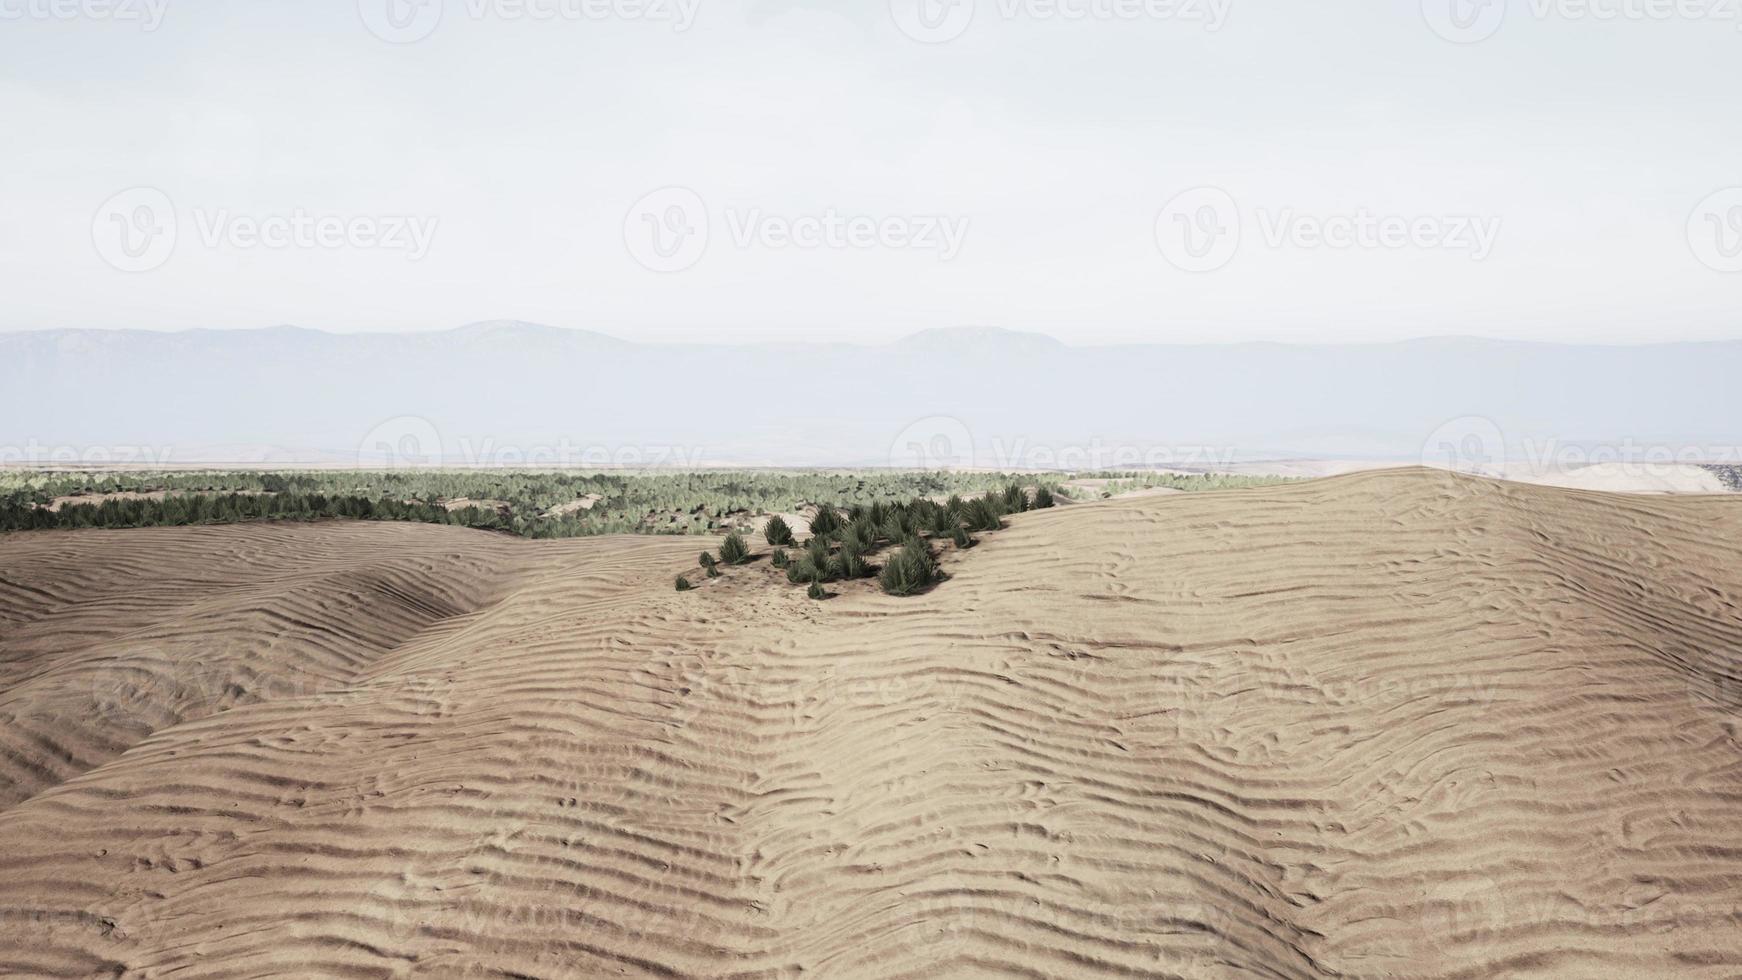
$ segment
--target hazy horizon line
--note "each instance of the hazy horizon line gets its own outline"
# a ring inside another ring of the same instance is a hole
[[[534,321],[505,318],[474,321],[447,327],[407,330],[343,330],[289,323],[252,326],[164,328],[133,326],[99,327],[0,328],[0,337],[57,334],[148,334],[170,336],[197,334],[259,334],[275,332],[297,332],[332,337],[365,337],[370,338],[436,336],[484,328],[518,328],[597,337],[625,345],[655,347],[893,347],[922,338],[976,335],[1036,339],[1067,349],[1089,350],[1137,347],[1197,348],[1284,347],[1344,348],[1377,348],[1452,342],[1526,346],[1546,348],[1635,348],[1677,346],[1712,346],[1742,342],[1742,336],[1718,339],[1675,339],[1638,341],[1578,342],[1527,339],[1481,334],[1431,334],[1387,340],[1355,341],[1302,341],[1262,340],[1072,343],[1045,332],[979,324],[924,328],[883,341],[859,342],[844,340],[791,341],[785,340],[706,341],[630,339],[601,329],[560,325]]]

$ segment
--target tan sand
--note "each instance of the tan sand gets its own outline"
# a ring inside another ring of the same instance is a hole
[[[207,496],[271,496],[271,493],[263,491],[238,490],[209,493],[198,491],[149,491],[143,492],[127,491],[111,493],[96,493],[55,497],[46,506],[47,511],[56,512],[68,506],[100,505],[108,501],[163,500],[173,496],[182,497]]]
[[[1657,494],[1706,494],[1731,492],[1714,473],[1696,464],[1631,461],[1609,461],[1587,464],[1562,464],[1557,462],[1515,459],[1489,465],[1481,473],[1513,482],[1618,493]],[[1382,469],[1409,468],[1416,464],[1396,461],[1365,461],[1286,460],[1229,465],[1226,472],[1247,475],[1269,475],[1302,478],[1326,477]]]
[[[549,509],[544,516],[551,517],[562,517],[592,509],[606,498],[596,494],[587,494],[576,499]]]
[[[1030,513],[946,563],[952,579],[920,598],[890,599],[857,582],[822,604],[783,584],[764,560],[685,595],[671,588],[700,550],[694,537],[525,541],[434,525],[326,524],[9,535],[0,549],[0,975],[453,977],[810,976],[1726,977],[1742,970],[1742,499],[1605,495],[1412,471],[1381,471],[1261,490],[1149,497]]]

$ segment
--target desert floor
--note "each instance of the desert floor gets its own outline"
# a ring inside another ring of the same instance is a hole
[[[141,977],[1023,976],[1738,976],[1742,957],[1742,498],[1604,495],[1407,469],[1256,490],[1144,497],[1028,513],[945,564],[951,579],[920,598],[888,599],[861,582],[814,603],[762,561],[680,595],[671,586],[705,542],[651,537],[530,542],[446,527],[374,524],[275,525],[29,534],[0,538],[0,974]]]

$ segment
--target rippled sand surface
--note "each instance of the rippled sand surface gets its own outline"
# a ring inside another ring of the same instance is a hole
[[[680,595],[671,579],[693,568],[697,539],[523,541],[445,527],[373,524],[268,525],[0,536],[0,975],[132,977],[1055,976],[1475,977],[1738,976],[1742,964],[1742,499],[1625,496],[1489,482],[1420,470],[1365,473],[1269,489],[1111,501],[1021,515],[970,551],[946,556],[949,580],[923,597],[888,599],[861,582],[814,603],[762,561]]]

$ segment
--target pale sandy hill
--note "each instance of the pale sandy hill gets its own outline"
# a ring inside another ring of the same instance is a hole
[[[1700,466],[1688,464],[1610,462],[1577,467],[1537,470],[1522,466],[1517,479],[1546,485],[1615,492],[1697,494],[1720,494],[1730,492],[1716,474]],[[1506,476],[1513,478],[1510,467]]]
[[[1024,515],[949,563],[950,582],[905,601],[850,587],[823,604],[808,601],[761,562],[685,595],[670,586],[698,551],[696,539],[623,538],[533,543],[444,527],[337,524],[41,534],[0,539],[0,974],[164,977],[1027,976],[1737,976],[1742,965],[1742,500],[1624,496],[1487,482],[1418,470],[1377,472],[1269,489],[1098,503]]]

